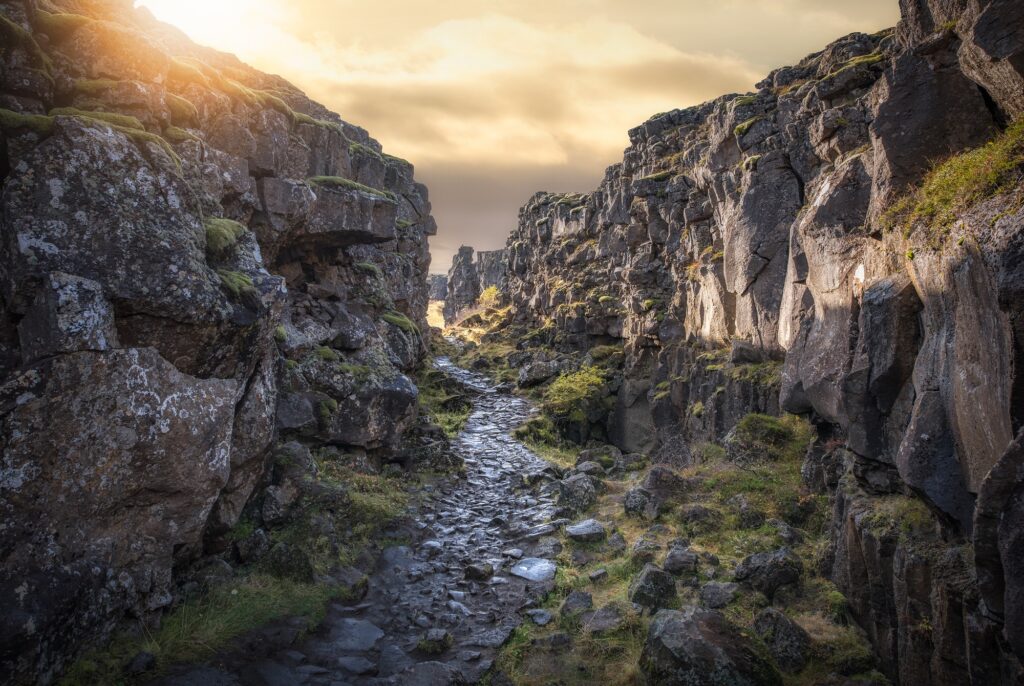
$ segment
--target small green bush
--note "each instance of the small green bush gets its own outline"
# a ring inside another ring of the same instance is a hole
[[[587,404],[597,400],[604,394],[606,382],[603,369],[593,366],[586,366],[575,372],[563,373],[545,391],[543,403],[544,411],[555,417],[565,417],[578,418]]]
[[[502,296],[500,290],[495,286],[491,285],[483,290],[477,300],[478,305],[486,309],[495,309],[501,306]]]
[[[248,229],[239,222],[225,218],[209,218],[204,222],[207,244],[207,250],[213,254],[223,254],[236,245],[237,241]]]

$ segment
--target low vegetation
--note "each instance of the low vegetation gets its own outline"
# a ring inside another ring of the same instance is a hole
[[[314,186],[320,186],[330,188],[337,188],[357,191],[392,201],[396,201],[396,195],[390,191],[373,188],[346,178],[335,176],[316,176],[308,179],[307,182]]]
[[[222,255],[235,246],[238,240],[247,230],[245,226],[238,222],[230,219],[217,217],[208,219],[204,222],[208,252],[217,255]]]
[[[419,401],[421,411],[442,428],[447,436],[453,438],[459,434],[464,427],[472,411],[472,403],[461,386],[453,379],[439,370],[431,367],[424,367],[416,374],[416,383],[419,390]]]
[[[1024,177],[1024,121],[1018,121],[993,140],[981,147],[952,157],[933,168],[925,178],[920,187],[895,203],[885,217],[888,228],[902,228],[907,237],[920,228],[925,230],[933,247],[941,247],[952,225],[970,207],[987,198],[1019,187]]]
[[[189,598],[164,617],[159,628],[153,631],[142,630],[141,635],[120,634],[103,650],[90,653],[78,660],[60,682],[61,686],[106,686],[135,682],[123,672],[134,656],[143,651],[151,653],[156,657],[158,671],[177,663],[195,663],[204,661],[238,636],[285,616],[304,617],[310,629],[322,619],[327,602],[339,593],[338,588],[324,585],[299,583],[260,574],[254,574],[213,587],[208,591]]]

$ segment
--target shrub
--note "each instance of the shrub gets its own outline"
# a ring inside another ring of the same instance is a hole
[[[781,418],[763,414],[751,413],[742,418],[735,427],[735,443],[748,455],[771,460],[801,460],[812,431],[806,421],[792,415]]]
[[[563,373],[549,386],[544,395],[543,409],[554,417],[568,417],[574,420],[581,419],[586,405],[603,397],[606,382],[603,371],[599,367],[587,366],[575,372]]]
[[[245,226],[233,220],[225,218],[209,218],[204,222],[207,242],[207,250],[215,255],[224,253],[230,248],[234,247],[238,240],[247,230]]]
[[[486,309],[495,309],[501,306],[502,299],[502,295],[500,291],[497,287],[492,285],[483,290],[477,300],[478,305]]]

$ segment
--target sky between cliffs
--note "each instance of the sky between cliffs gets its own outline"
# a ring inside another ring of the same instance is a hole
[[[629,130],[658,112],[694,104],[731,92],[746,92],[774,67],[791,64],[850,31],[874,32],[898,21],[897,0],[448,0],[137,0],[159,18],[180,27],[196,41],[234,54],[259,69],[282,75],[349,121],[364,127],[390,152],[416,164],[417,178],[428,185],[440,233],[432,240],[433,272],[445,272],[460,243],[484,249],[501,248],[516,222],[518,208],[537,190],[588,192],[597,186],[607,165],[620,161]]]

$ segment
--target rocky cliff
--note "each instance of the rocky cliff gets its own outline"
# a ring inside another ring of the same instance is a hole
[[[294,483],[267,466],[276,446],[289,441],[291,454],[309,462],[309,451],[332,451],[372,465],[413,459],[406,439],[417,418],[417,389],[407,375],[423,357],[429,236],[436,232],[425,187],[415,181],[411,164],[386,154],[365,131],[340,119],[287,82],[194,43],[125,0],[6,0],[0,3],[0,314],[6,324],[0,328],[0,445],[4,446],[0,494],[0,680],[50,683],[87,639],[103,638],[125,616],[152,620],[175,599],[177,584],[196,559],[230,548],[229,532],[245,511],[256,527],[281,521],[298,496]]]
[[[462,246],[453,259],[452,265],[449,271],[445,295],[444,315],[446,322],[450,324],[456,321],[460,313],[476,304],[482,292],[489,288],[496,288],[503,292],[507,286],[506,250],[484,251],[474,253],[473,247]]]
[[[1017,683],[1024,646],[1023,550],[1018,531],[1024,485],[1020,444],[1012,442],[1024,419],[1021,274],[1024,239],[1024,190],[1020,178],[1024,136],[1024,5],[1013,0],[902,0],[903,19],[895,30],[846,36],[792,67],[775,70],[752,92],[658,115],[630,132],[630,146],[593,194],[537,194],[524,206],[508,244],[508,292],[518,321],[528,329],[518,362],[552,365],[550,348],[595,359],[611,345],[624,347],[625,359],[604,403],[573,419],[572,438],[607,437],[621,448],[691,462],[694,445],[724,440],[744,413],[786,411],[811,416],[819,431],[804,468],[808,486],[833,496],[833,542],[819,564],[850,599],[852,615],[866,630],[889,677],[904,684]],[[902,497],[927,504],[929,536],[911,538],[877,525]]]

